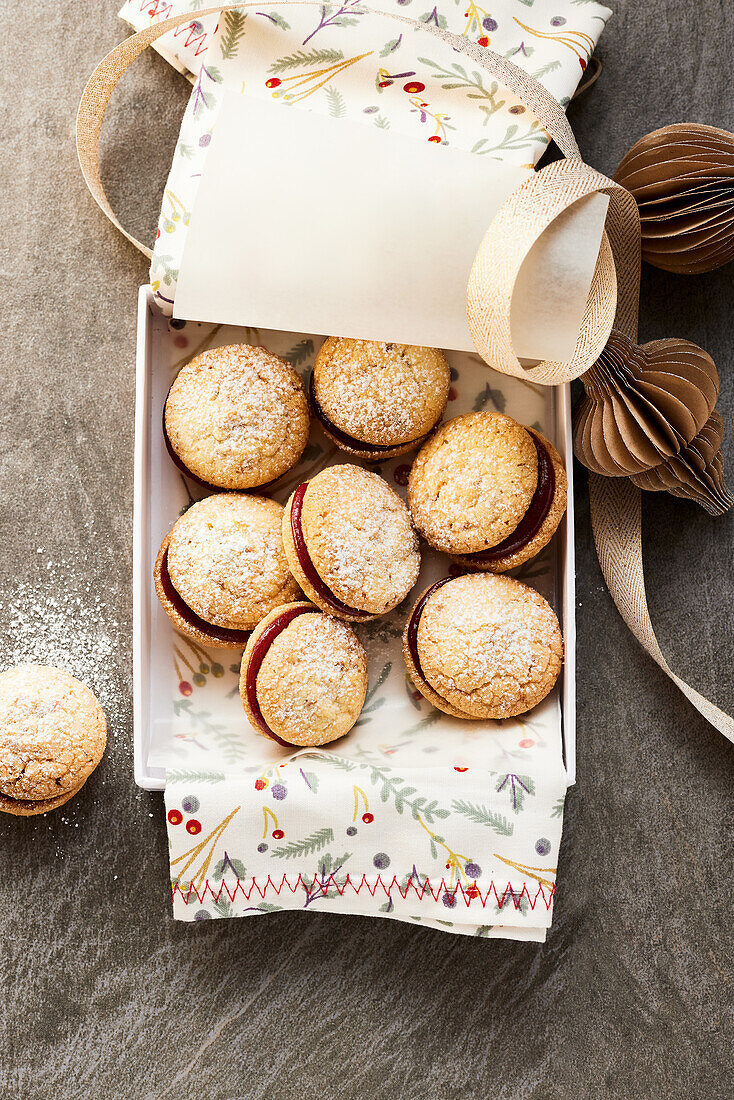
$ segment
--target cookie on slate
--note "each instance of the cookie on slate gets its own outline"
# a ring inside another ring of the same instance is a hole
[[[409,474],[408,499],[415,524],[429,543],[466,567],[500,573],[515,567],[537,554],[550,540],[565,512],[567,482],[560,455],[549,441],[534,429],[526,428],[502,413],[478,412],[447,421],[421,449]]]
[[[182,368],[170,389],[164,412],[164,434],[170,455],[183,472],[208,488],[238,490],[261,486],[275,480],[295,465],[305,448],[309,430],[308,403],[298,375],[288,363],[262,348],[242,344],[227,346],[205,351]]]
[[[449,366],[441,350],[426,347],[331,337],[325,340],[317,355],[311,379],[310,394],[313,411],[326,433],[338,447],[367,461],[376,462],[402,454],[421,445],[443,415],[448,399],[450,376]]]
[[[343,622],[322,613],[311,603],[299,602],[274,610],[254,630],[242,658],[239,693],[245,711],[255,730],[287,747],[323,745],[344,735],[354,726],[364,703],[368,682],[366,653],[352,629]]]
[[[361,621],[385,613],[399,604],[416,582],[420,565],[418,542],[407,507],[380,476],[351,465],[338,465],[324,469],[311,480],[300,485],[288,500],[283,517],[283,543],[290,568],[309,599],[324,611],[343,619]]]
[[[19,816],[28,816],[44,813],[63,805],[80,790],[101,759],[106,745],[106,720],[100,704],[87,686],[63,670],[39,665],[23,665],[0,673],[0,811]]]
[[[539,593],[513,578],[484,573],[477,573],[437,582],[422,594],[411,613],[403,637],[403,652],[407,670],[417,689],[437,708],[460,719],[501,719],[524,713],[542,701],[554,686],[562,666],[563,642],[556,614]]]
[[[202,644],[225,648],[244,648],[249,632],[274,608],[297,599],[300,590],[289,569],[282,543],[281,526],[283,507],[267,498],[246,494],[225,493],[208,497],[192,505],[177,522],[161,544],[154,571],[156,592],[164,609],[177,629]]]

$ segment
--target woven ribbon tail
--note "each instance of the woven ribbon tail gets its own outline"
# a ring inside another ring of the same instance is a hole
[[[652,625],[647,602],[644,577],[642,550],[641,491],[627,478],[609,478],[590,472],[589,481],[592,530],[601,569],[612,597],[624,621],[640,643],[660,667],[676,684],[683,693],[708,722],[734,743],[734,719],[712,703],[677,675],[669,666],[661,650]]]

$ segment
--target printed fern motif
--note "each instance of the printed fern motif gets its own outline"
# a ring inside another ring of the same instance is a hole
[[[306,361],[312,356],[314,349],[313,339],[307,338],[300,341],[288,352],[283,355],[287,362],[294,368]]]
[[[236,10],[224,13],[224,31],[220,43],[221,54],[223,59],[228,60],[233,58],[237,55],[241,40],[245,32],[246,14]]]
[[[343,118],[346,114],[346,104],[343,96],[334,86],[330,86],[325,89],[328,102],[330,116],[334,118]]]
[[[388,41],[379,52],[379,57],[384,58],[395,52],[400,47],[402,40],[402,33],[398,38]]]
[[[453,800],[453,807],[455,811],[467,817],[475,823],[492,829],[500,835],[511,836],[514,831],[514,824],[508,821],[504,816],[494,813],[487,807],[483,805],[477,805],[465,800]]]
[[[527,775],[519,775],[512,773],[507,773],[500,777],[495,789],[500,794],[506,787],[511,797],[513,813],[517,814],[522,810],[525,796],[535,796],[535,787],[533,779]]]
[[[276,75],[292,69],[323,64],[333,64],[343,60],[344,56],[341,50],[330,48],[316,49],[308,51],[301,49],[292,54],[279,58],[271,64],[268,71]]]
[[[416,787],[404,786],[405,781],[402,777],[395,775],[390,767],[364,762],[350,761],[330,753],[325,753],[319,757],[326,764],[344,771],[360,770],[369,772],[370,782],[379,789],[379,794],[383,803],[392,798],[398,815],[408,810],[414,819],[418,820],[420,815],[426,823],[433,824],[436,819],[443,820],[449,817],[449,811],[439,806],[436,800],[427,801],[426,796],[418,795]]]
[[[329,826],[316,831],[300,841],[293,841],[286,845],[273,850],[272,855],[279,858],[291,859],[296,857],[313,855],[320,851],[334,839],[333,831]]]
[[[256,12],[257,15],[267,19],[276,26],[283,30],[287,30],[290,29],[290,25],[278,12]]]
[[[493,389],[489,383],[486,383],[484,390],[480,392],[475,400],[473,407],[473,411],[481,411],[489,402],[501,413],[505,412],[506,403],[506,399],[503,393],[498,389]]]
[[[392,665],[389,661],[381,671],[374,685],[368,691],[365,698],[365,703],[362,710],[362,717],[355,723],[355,727],[366,724],[372,720],[370,715],[376,710],[384,704],[385,700],[384,696],[375,698],[377,692],[389,675]]]
[[[170,771],[167,771],[167,782],[186,782],[215,783],[224,781],[225,777],[224,773],[218,772],[210,772],[190,770],[182,770]]]
[[[547,63],[532,73],[531,76],[536,79],[539,79],[546,75],[559,69],[561,65],[560,60],[554,60]]]

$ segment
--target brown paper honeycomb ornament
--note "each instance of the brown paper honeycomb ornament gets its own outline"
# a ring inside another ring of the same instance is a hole
[[[714,127],[696,123],[680,123],[657,130],[640,139],[623,158],[614,176],[615,180],[634,195],[640,212],[643,259],[652,265],[673,272],[691,274],[709,272],[734,259],[734,134]]]

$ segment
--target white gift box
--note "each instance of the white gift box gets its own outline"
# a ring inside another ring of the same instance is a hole
[[[196,672],[196,655],[174,630],[157,600],[153,582],[153,567],[160,542],[189,500],[187,484],[166,453],[162,429],[163,406],[175,371],[175,358],[188,359],[200,347],[235,342],[261,342],[280,355],[289,347],[309,346],[312,357],[319,343],[300,334],[269,333],[193,323],[182,328],[162,315],[148,286],[139,292],[137,345],[133,583],[134,762],[136,783],[148,790],[164,789],[166,768],[203,760],[192,729],[190,699],[181,694],[181,684],[206,700],[210,724],[224,728],[223,744],[241,741],[241,763],[277,759],[282,750],[272,748],[249,728],[235,691],[236,673],[228,667],[239,654],[212,650],[200,664],[223,667],[221,677]],[[447,352],[450,364],[459,363],[458,395],[447,416],[469,411],[478,386],[505,403],[506,412],[525,422],[539,422],[564,459],[569,483],[567,512],[548,549],[539,574],[529,581],[548,596],[561,620],[565,650],[563,673],[547,701],[539,707],[541,732],[534,746],[522,752],[523,766],[542,772],[562,756],[568,785],[575,781],[575,623],[573,491],[570,387],[539,387],[490,371],[476,356]],[[393,737],[410,712],[398,698],[402,669],[399,635],[393,636],[384,648],[393,669],[387,685],[396,706],[389,705],[381,714],[389,714]],[[515,719],[489,724],[487,758],[491,766],[491,745],[506,753],[511,736],[517,741]],[[438,714],[434,729],[444,727],[448,745],[460,744],[455,726],[484,727],[484,723],[462,723]],[[446,572],[446,560],[432,561],[429,553],[422,579]],[[216,745],[205,750],[207,766],[217,757]],[[303,459],[294,473],[302,480],[307,462]],[[343,740],[359,744],[359,731]],[[400,459],[384,464],[394,471]],[[208,682],[196,689],[196,676]],[[175,341],[187,344],[178,351]]]

